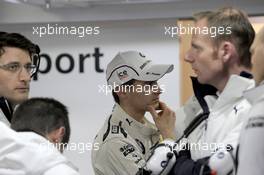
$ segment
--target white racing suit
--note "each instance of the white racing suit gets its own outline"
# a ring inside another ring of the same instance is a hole
[[[188,148],[178,153],[176,163],[169,175],[184,175],[211,174],[213,170],[219,175],[231,173],[232,167],[228,167],[224,172],[222,168],[218,169],[220,167],[225,164],[230,165],[234,165],[234,154],[236,150],[234,150],[237,146],[240,133],[242,126],[246,119],[246,115],[252,106],[248,102],[243,96],[243,91],[254,87],[254,81],[251,79],[243,77],[242,76],[250,75],[242,71],[241,76],[237,75],[231,75],[224,89],[221,93],[217,93],[213,96],[213,88],[208,86],[199,84],[197,79],[193,79],[194,92],[196,97],[189,101],[189,103],[182,107],[180,110],[176,111],[177,120],[176,124],[177,134],[183,134],[183,137],[179,139],[179,144],[183,138],[186,138],[188,143]],[[226,160],[231,162],[226,164]]]
[[[249,117],[242,130],[239,145],[239,149],[237,157],[238,157],[238,170],[237,175],[263,175],[264,171],[264,133],[264,81],[262,84],[255,88],[246,92],[244,95],[252,105],[252,108],[247,116]]]
[[[117,104],[116,104],[112,113],[99,132],[96,137],[93,145],[98,144],[99,148],[98,150],[94,148],[92,152],[92,164],[94,169],[95,175],[138,175],[147,174],[166,173],[162,171],[168,166],[167,161],[171,159],[175,162],[175,156],[172,151],[172,147],[175,141],[171,140],[165,140],[159,145],[160,135],[155,126],[145,119],[145,124],[140,123],[131,117]],[[154,169],[149,170],[147,166],[153,167],[154,164]],[[156,164],[156,156],[158,156],[158,164]],[[166,154],[161,154],[164,150]],[[156,150],[152,149],[156,146]],[[154,157],[150,155],[156,155]]]

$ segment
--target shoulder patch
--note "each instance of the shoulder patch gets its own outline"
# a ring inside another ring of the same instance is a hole
[[[119,126],[117,125],[112,125],[111,133],[114,134],[118,134],[119,132]]]
[[[128,145],[124,145],[124,146],[120,148],[120,152],[122,152],[125,157],[129,154],[135,151],[135,149],[133,145],[131,144],[126,144]]]
[[[110,116],[108,120],[106,132],[103,134],[103,138],[102,141],[105,142],[110,139],[118,138],[122,139],[120,138],[127,138],[128,136],[127,132],[125,130],[122,126],[122,121],[118,121],[120,122],[118,124],[111,122],[111,117],[113,116]]]
[[[246,126],[246,129],[255,128],[259,128],[264,127],[264,116],[258,116],[260,117],[256,117],[250,118]]]

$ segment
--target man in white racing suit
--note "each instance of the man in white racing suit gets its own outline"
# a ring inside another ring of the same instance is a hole
[[[112,61],[108,64],[106,74],[107,81],[113,90],[113,95],[116,103],[112,113],[98,133],[94,142],[99,144],[99,150],[93,149],[92,156],[92,164],[96,175],[125,175],[148,174],[156,172],[161,173],[168,166],[172,166],[175,160],[175,156],[172,151],[175,137],[174,133],[175,121],[175,114],[163,103],[159,101],[159,97],[161,90],[156,81],[173,70],[173,65],[167,65],[153,64],[151,60],[141,53],[136,51],[119,52]],[[148,109],[153,114],[154,109],[161,109],[160,113],[153,116],[154,121],[161,120],[161,126],[159,132],[154,124],[150,123],[144,116]],[[165,154],[159,156],[161,164],[150,170],[148,168],[153,161],[150,157],[152,153],[153,147],[156,147],[157,154],[164,152],[158,150],[164,150]],[[159,143],[160,139],[160,135],[164,138],[163,142]],[[149,158],[149,165],[147,162]]]
[[[264,73],[264,26],[259,32],[256,37],[251,47],[252,58],[253,66],[253,71],[254,78],[256,82],[257,87],[248,91],[244,95],[252,105],[252,107],[248,115],[248,119],[244,126],[240,136],[239,147],[238,156],[237,154],[238,160],[238,170],[237,175],[262,175],[264,171],[264,166],[263,168],[264,160],[264,140],[263,138],[264,130]]]
[[[197,79],[193,78],[193,84],[195,97],[192,97],[186,105],[176,112],[177,121],[176,124],[176,129],[182,129],[177,131],[178,143],[187,142],[188,144],[182,151],[178,152],[176,163],[170,174],[173,175],[210,174],[215,171],[218,175],[231,173],[233,165],[227,166],[222,166],[223,160],[228,158],[233,160],[235,149],[237,146],[240,133],[243,123],[246,119],[245,114],[250,110],[251,106],[247,100],[243,97],[243,91],[254,87],[254,83],[249,73],[251,65],[249,48],[254,38],[254,31],[247,17],[244,13],[237,9],[230,7],[208,12],[201,12],[195,16],[195,28],[206,28],[210,29],[215,27],[217,28],[225,26],[227,30],[226,33],[216,33],[216,36],[212,33],[193,33],[191,44],[191,48],[186,55],[185,61],[189,63],[197,75]],[[184,136],[179,138],[180,134]],[[220,168],[218,167],[225,167],[226,169]]]

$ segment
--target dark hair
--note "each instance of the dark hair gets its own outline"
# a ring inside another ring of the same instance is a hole
[[[19,48],[28,52],[31,57],[34,54],[39,54],[40,50],[38,46],[33,43],[28,39],[24,36],[18,33],[13,33],[1,32],[0,30],[0,56],[4,54],[4,52],[5,52],[3,47],[14,47]]]
[[[120,104],[120,100],[118,96],[114,91],[115,90],[112,90],[112,94],[115,102],[119,104]],[[121,86],[126,85],[133,85],[135,81],[135,79],[131,79],[133,80],[130,80],[127,82],[121,85]]]
[[[223,28],[229,27],[231,32],[231,34],[217,34],[215,38],[213,40],[216,44],[217,46],[220,42],[224,41],[228,41],[232,42],[235,46],[238,54],[240,58],[240,64],[248,68],[252,68],[251,60],[250,47],[253,42],[255,36],[255,32],[249,20],[247,15],[242,11],[241,10],[230,7],[226,7],[218,10],[215,13],[211,14],[206,18],[208,23],[208,27],[225,27]]]
[[[41,135],[45,136],[51,132],[61,127],[65,127],[65,135],[63,136],[62,143],[66,144],[69,142],[70,132],[70,128],[68,116],[68,112],[67,108],[63,104],[58,101],[54,99],[48,98],[31,98],[18,106],[13,115],[11,122],[11,128],[17,131],[32,131]]]

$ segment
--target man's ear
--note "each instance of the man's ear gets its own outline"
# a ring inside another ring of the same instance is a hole
[[[65,127],[59,127],[59,128],[51,132],[47,135],[48,140],[55,144],[57,143],[61,143],[62,140],[64,135],[65,135]]]
[[[232,43],[228,41],[224,41],[220,43],[219,48],[219,57],[222,58],[223,62],[229,62],[231,58],[235,56],[237,57],[237,54],[236,49],[233,43]]]

